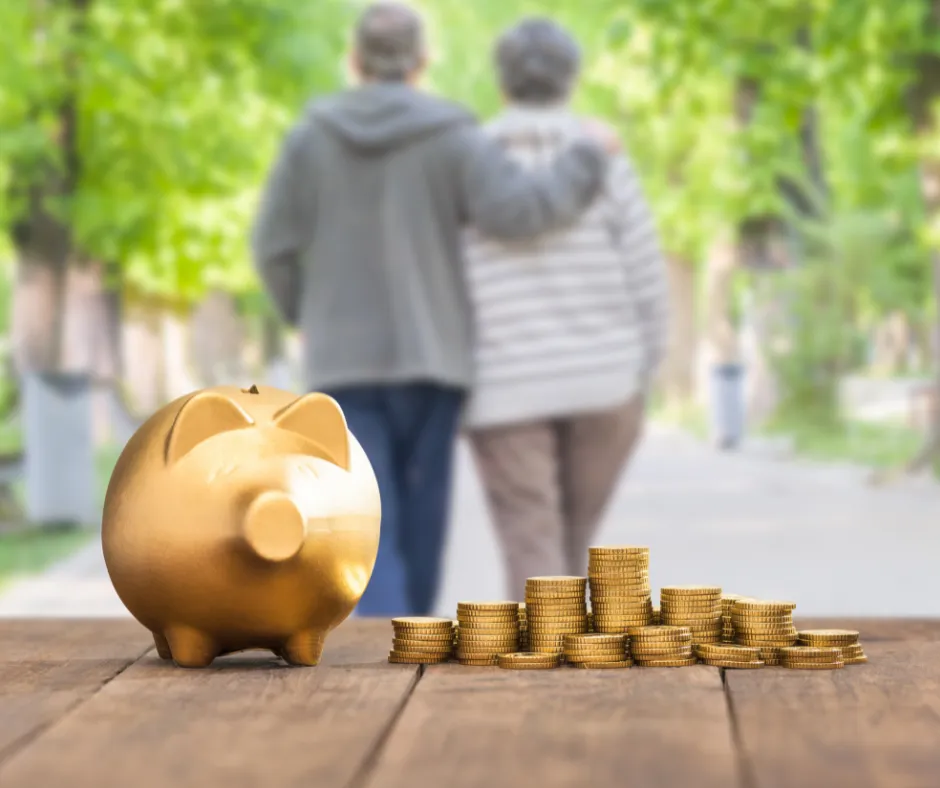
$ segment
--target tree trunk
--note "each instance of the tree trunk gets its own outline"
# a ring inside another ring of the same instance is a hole
[[[667,270],[671,300],[669,315],[669,345],[663,367],[661,379],[667,407],[682,406],[691,400],[695,391],[695,371],[697,340],[696,311],[696,284],[695,267],[689,262],[670,255],[667,259]]]

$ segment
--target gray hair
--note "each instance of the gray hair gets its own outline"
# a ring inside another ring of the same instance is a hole
[[[580,67],[581,55],[579,46],[574,39],[564,28],[547,18],[527,18],[503,34],[497,42],[494,54],[495,64],[502,89],[509,99],[520,103],[537,104],[548,104],[567,98],[574,86]]]
[[[419,68],[425,57],[425,40],[423,23],[419,14],[403,3],[391,2],[377,2],[367,7],[358,21],[355,32],[355,49],[358,68],[364,78],[382,81],[402,81]]]

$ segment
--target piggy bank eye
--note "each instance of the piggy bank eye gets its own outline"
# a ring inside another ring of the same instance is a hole
[[[345,470],[349,470],[349,442],[346,421],[341,409],[334,399],[322,393],[311,393],[296,400],[275,414],[273,422],[278,428],[290,431],[303,437],[313,443],[324,457]]]
[[[180,409],[167,436],[165,459],[168,465],[176,462],[192,450],[195,446],[220,433],[251,426],[255,423],[246,412],[229,398],[214,392],[200,392],[189,398]]]

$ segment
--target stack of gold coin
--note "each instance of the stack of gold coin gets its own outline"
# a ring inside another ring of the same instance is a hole
[[[528,578],[526,585],[526,616],[528,633],[529,651],[562,655],[565,635],[586,633],[588,624],[585,596],[586,578],[570,576]]]
[[[637,665],[648,667],[682,667],[696,664],[697,660],[692,651],[692,635],[689,627],[663,626],[631,628],[630,641],[630,648],[633,659]]]
[[[721,643],[723,644],[699,644],[694,647],[695,655],[706,664],[717,667],[739,669],[763,668],[765,664],[760,658],[760,649]]]
[[[498,664],[497,655],[519,651],[519,607],[517,602],[459,602],[457,612],[459,627],[456,650],[456,655],[460,664],[475,666],[494,666]]]
[[[587,632],[594,632],[594,625],[593,610],[589,610],[587,614]]]
[[[451,658],[454,645],[453,623],[451,619],[427,617],[402,617],[392,619],[394,633],[393,646],[388,658],[389,662],[397,663],[426,664],[446,662]]]
[[[722,642],[727,643],[734,643],[734,629],[732,619],[732,612],[734,603],[738,600],[743,598],[742,596],[733,594],[722,594],[721,600],[722,610]]]
[[[779,649],[796,643],[797,634],[792,619],[792,613],[796,605],[791,602],[768,601],[743,598],[735,601],[732,610],[732,621],[735,632],[735,642],[740,645],[760,648],[763,662],[768,665],[780,665]]]
[[[662,624],[661,611],[659,607],[654,607],[652,610],[650,625],[657,626]]]
[[[652,615],[652,607],[649,577],[649,548],[631,546],[589,547],[589,581],[594,630],[599,633],[625,633],[629,627],[650,625]]]
[[[838,669],[844,667],[844,662],[841,649],[837,647],[827,648],[820,648],[805,646],[782,647],[780,651],[783,667],[788,669],[825,670]]]
[[[629,640],[628,636],[621,634],[586,633],[577,635],[567,635],[564,640],[564,654],[566,662],[573,665],[588,667],[594,667],[602,664],[606,667],[617,667],[624,668],[629,667],[633,664],[629,652]]]
[[[805,646],[827,648],[839,648],[842,653],[843,662],[847,665],[866,664],[868,660],[859,641],[859,632],[852,630],[830,629],[832,630],[805,630],[798,632],[798,645]]]
[[[498,664],[499,668],[514,670],[542,670],[558,668],[561,664],[561,655],[529,652],[515,652],[498,656]]]
[[[520,652],[527,652],[529,647],[528,628],[526,611],[526,607],[524,603],[519,603],[519,634]]]
[[[666,586],[661,589],[661,617],[663,626],[680,626],[689,628],[694,643],[720,643],[722,635],[722,607],[720,586]]]

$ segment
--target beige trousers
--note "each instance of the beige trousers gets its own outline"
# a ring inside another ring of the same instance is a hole
[[[632,455],[642,430],[645,402],[640,394],[624,405],[611,410],[552,420],[510,425],[470,431],[469,439],[504,553],[507,570],[509,599],[525,600],[525,579],[541,575],[586,575],[587,552],[623,470]]]

